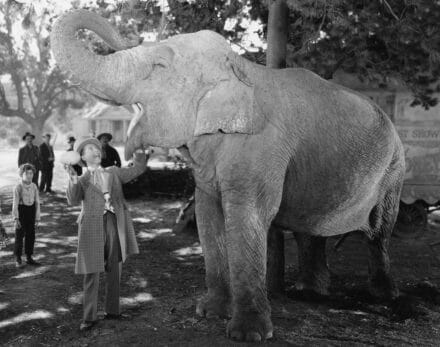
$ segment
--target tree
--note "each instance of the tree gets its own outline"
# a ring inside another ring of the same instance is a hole
[[[69,106],[80,107],[83,103],[75,88],[67,84],[66,78],[60,70],[52,65],[50,58],[49,33],[53,14],[46,10],[39,16],[35,16],[35,9],[17,2],[8,0],[0,3],[0,115],[6,117],[17,117],[29,124],[37,139],[41,138],[46,121],[55,111],[63,113]]]
[[[287,47],[289,28],[289,10],[285,0],[271,0],[269,3],[269,11],[267,29],[267,53],[266,66],[273,68],[286,68]]]
[[[410,0],[376,0],[372,1],[356,0],[352,1],[342,0],[285,0],[289,8],[289,16],[287,66],[298,66],[307,68],[327,79],[332,78],[334,73],[339,70],[358,75],[362,80],[366,80],[381,87],[386,86],[392,77],[402,82],[414,93],[414,104],[421,104],[426,107],[435,105],[436,100],[431,94],[439,91],[440,65],[440,2],[427,0],[414,1]],[[266,0],[252,0],[252,16],[268,23],[268,10]]]
[[[288,33],[289,19],[289,11],[285,0],[270,0],[268,4],[269,11],[267,29],[267,39],[266,66],[279,69],[286,67]],[[284,291],[284,285],[285,262],[284,251],[284,235],[282,230],[278,228],[272,227],[268,235],[268,244],[267,251],[268,255],[267,270],[267,284],[268,292],[272,295]]]

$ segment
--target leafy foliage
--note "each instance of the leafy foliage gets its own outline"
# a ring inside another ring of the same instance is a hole
[[[62,113],[69,107],[79,107],[84,104],[78,97],[76,92],[69,86],[60,70],[52,65],[50,59],[49,34],[53,14],[47,9],[40,16],[36,16],[33,7],[26,7],[18,2],[9,0],[0,3],[0,115],[7,117],[17,117],[29,124],[37,136],[41,134],[46,121],[56,110]]]
[[[436,104],[436,99],[431,95],[439,90],[440,62],[440,1],[424,0],[376,0],[372,1],[360,0],[286,0],[290,10],[290,21],[287,65],[305,67],[329,80],[337,70],[356,74],[363,80],[379,87],[385,87],[393,79],[404,83],[414,93],[414,104],[421,104],[427,108]],[[245,29],[242,23],[252,19],[258,19],[267,24],[268,14],[268,0],[252,0],[248,1],[228,0],[202,0],[196,1],[168,0],[169,8],[165,20],[156,1],[138,1],[130,2],[135,5],[127,13],[134,16],[139,21],[138,32],[160,27],[164,29],[164,36],[206,29],[214,30],[235,43],[240,43]],[[245,55],[258,63],[265,63],[264,51]],[[225,24],[230,19],[236,23],[226,31]]]
[[[347,72],[356,74],[362,79],[384,86],[393,78],[403,82],[413,91],[415,98],[414,104],[421,104],[426,107],[433,106],[436,102],[431,93],[439,91],[440,61],[440,1],[424,0],[417,1],[407,0],[377,0],[373,1],[357,0],[352,1],[340,0],[286,0],[290,10],[290,25],[288,65],[306,67],[316,72],[326,79],[331,78],[336,70],[340,69]],[[259,17],[267,24],[267,9],[263,1],[252,0],[254,18]]]

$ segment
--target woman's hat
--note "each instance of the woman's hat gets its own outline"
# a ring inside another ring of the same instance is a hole
[[[92,144],[96,146],[100,149],[102,148],[102,146],[100,142],[97,138],[88,138],[84,140],[77,146],[76,152],[77,151],[80,155],[82,151],[87,144]]]
[[[35,135],[31,134],[33,133],[27,132],[23,135],[22,139],[24,142],[27,136],[31,136],[33,140],[34,138],[35,140]]]
[[[109,133],[102,133],[98,135],[97,138],[99,140],[103,137],[107,137],[110,142],[112,139],[112,135]]]
[[[94,138],[88,138],[84,140],[77,146],[76,152],[77,151],[81,156],[81,153],[85,146],[89,144],[92,144],[96,146],[100,149],[102,149],[102,147],[101,143],[98,139]],[[80,166],[86,166],[86,163],[81,159],[79,163]]]

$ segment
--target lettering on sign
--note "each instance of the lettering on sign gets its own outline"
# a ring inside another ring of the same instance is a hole
[[[399,136],[403,142],[407,141],[422,140],[436,140],[440,141],[440,128],[422,128],[416,127],[418,128],[406,127],[398,127],[397,125],[397,129]]]
[[[412,137],[415,138],[419,139],[422,138],[431,138],[435,139],[439,138],[440,134],[440,130],[438,129],[414,129],[412,133]]]

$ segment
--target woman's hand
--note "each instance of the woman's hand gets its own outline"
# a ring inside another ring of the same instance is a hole
[[[64,167],[64,168],[68,174],[71,180],[74,181],[78,178],[77,172],[74,169],[72,165],[65,164]]]
[[[21,229],[21,224],[19,220],[17,218],[15,221],[15,229]]]

